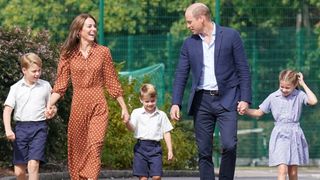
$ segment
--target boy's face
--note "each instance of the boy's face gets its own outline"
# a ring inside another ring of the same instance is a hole
[[[142,97],[140,100],[143,105],[143,106],[148,113],[151,113],[155,111],[156,107],[156,97]]]
[[[29,83],[27,84],[32,85],[37,82],[37,81],[40,77],[41,73],[41,67],[37,66],[39,65],[33,64],[28,68],[22,68],[22,72],[23,72],[26,83]]]
[[[282,95],[286,97],[287,96],[291,94],[293,92],[296,87],[294,84],[286,82],[287,81],[280,81],[280,89],[282,93]]]

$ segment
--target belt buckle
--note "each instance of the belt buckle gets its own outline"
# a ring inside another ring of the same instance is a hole
[[[218,94],[215,90],[211,90],[209,91],[211,96],[216,96]]]

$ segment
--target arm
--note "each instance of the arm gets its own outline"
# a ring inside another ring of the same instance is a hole
[[[165,133],[164,134],[164,139],[167,147],[168,153],[168,160],[172,160],[173,158],[172,144],[170,131]]]
[[[317,104],[317,98],[316,96],[310,89],[306,84],[303,79],[303,75],[300,71],[298,74],[298,78],[300,86],[302,86],[305,91],[307,95],[308,99],[307,103],[310,105],[314,105]]]
[[[126,104],[125,105],[124,98],[122,96],[118,96],[120,97],[117,97],[117,100],[122,110],[121,114],[121,118],[122,118],[124,123],[128,124],[130,115],[129,115]]]
[[[252,117],[258,118],[264,115],[264,112],[262,110],[258,109],[246,109],[244,113],[244,114],[248,115]]]
[[[7,139],[12,141],[15,140],[15,135],[13,131],[12,132],[11,121],[11,115],[13,111],[13,108],[9,106],[6,105],[4,108],[3,113],[3,118],[5,130],[6,135]]]

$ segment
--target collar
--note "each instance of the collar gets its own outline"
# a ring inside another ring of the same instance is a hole
[[[299,92],[299,90],[298,89],[294,89],[292,93],[288,96],[287,97],[297,96]],[[282,93],[280,89],[279,89],[275,92],[275,96],[277,97],[282,96]]]
[[[216,33],[216,24],[212,21],[213,26],[213,30],[211,36],[214,37],[215,37]],[[203,41],[205,37],[201,34],[199,34],[199,36]]]
[[[27,83],[24,76],[23,77],[20,81],[22,86],[33,87],[34,87],[34,86],[39,84],[39,78],[38,81],[37,81],[33,84],[31,85]]]
[[[151,113],[147,112],[143,106],[142,107],[142,114],[149,114],[153,115],[157,113],[159,113],[159,110],[157,106],[155,110],[155,111]]]

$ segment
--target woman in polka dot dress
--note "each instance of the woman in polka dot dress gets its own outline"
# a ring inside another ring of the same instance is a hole
[[[123,92],[113,65],[111,54],[109,48],[96,44],[96,33],[97,35],[96,20],[90,14],[79,14],[73,21],[71,25],[69,34],[61,49],[61,54],[58,66],[57,75],[51,99],[52,106],[65,94],[70,78],[73,86],[73,93],[70,117],[68,127],[68,165],[70,176],[72,180],[85,179],[97,179],[100,171],[100,157],[107,126],[108,108],[104,94],[104,88],[106,88],[107,92],[117,100],[122,109],[122,117],[124,121],[128,121],[129,115],[126,105],[123,98]]]

